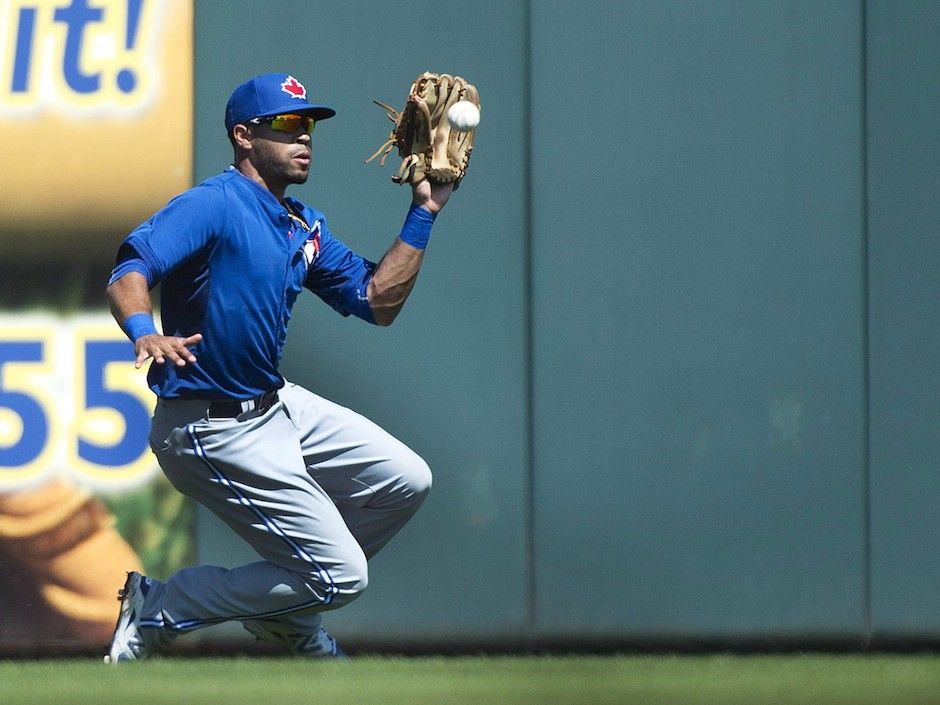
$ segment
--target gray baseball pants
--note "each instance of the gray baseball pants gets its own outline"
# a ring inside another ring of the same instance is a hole
[[[265,412],[251,411],[230,419],[209,418],[206,402],[195,400],[158,400],[149,441],[164,473],[179,491],[206,506],[258,552],[260,561],[232,569],[205,565],[182,569],[165,582],[153,581],[144,603],[141,626],[156,628],[161,643],[178,634],[229,620],[241,620],[252,633],[312,634],[318,631],[321,612],[345,605],[361,594],[368,582],[367,561],[415,514],[431,487],[431,475],[426,463],[410,449],[368,419],[289,382],[279,392],[279,401]]]

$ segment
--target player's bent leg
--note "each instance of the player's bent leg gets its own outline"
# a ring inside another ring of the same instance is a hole
[[[208,420],[188,401],[157,408],[150,442],[167,477],[180,491],[202,503],[253,546],[264,560],[232,569],[205,565],[184,569],[152,591],[143,607],[144,626],[180,633],[224,621],[275,618],[290,614],[334,609],[358,597],[369,582],[366,557],[327,494],[307,474],[294,427],[279,404],[255,416],[222,421]]]
[[[372,496],[364,503],[358,502],[354,494],[344,497],[342,493],[346,486],[342,474],[318,470],[314,472],[314,477],[332,487],[339,485],[336,502],[341,513],[368,556],[372,556],[388,543],[415,514],[424,502],[431,488],[431,472],[426,463],[415,454],[410,457],[393,457],[385,462],[371,465],[365,473],[359,472],[355,476],[358,481],[372,481]]]
[[[105,662],[114,664],[146,658],[160,650],[182,633],[231,619],[241,619],[248,630],[258,637],[284,644],[291,653],[305,656],[343,658],[345,654],[333,638],[321,625],[320,615],[303,608],[293,611],[296,606],[293,599],[287,612],[274,608],[276,600],[265,599],[263,617],[244,620],[245,616],[254,615],[258,600],[255,589],[268,596],[284,590],[289,583],[294,583],[293,594],[302,594],[305,588],[312,597],[322,592],[321,577],[311,575],[301,576],[299,583],[296,574],[265,561],[229,570],[214,566],[199,566],[181,570],[166,583],[131,572],[119,595],[120,612]],[[366,560],[358,550],[343,573],[347,582],[339,596],[328,604],[327,609],[339,607],[358,597],[367,585]],[[320,597],[311,599],[315,609],[320,606]],[[181,615],[199,615],[185,620]]]
[[[288,383],[281,391],[281,397],[292,420],[299,430],[303,456],[311,477],[329,494],[367,557],[371,557],[387,543],[415,514],[429,493],[432,483],[432,475],[427,463],[414,451],[370,420],[351,410],[312,393],[298,385]]]

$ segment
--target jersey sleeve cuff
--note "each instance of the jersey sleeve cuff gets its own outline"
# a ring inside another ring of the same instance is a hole
[[[125,275],[131,272],[137,272],[143,275],[147,281],[148,288],[152,288],[154,284],[154,279],[151,270],[143,260],[139,258],[132,258],[119,263],[112,271],[108,284],[109,286]]]

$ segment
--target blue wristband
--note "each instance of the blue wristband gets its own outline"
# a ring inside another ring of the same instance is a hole
[[[416,204],[412,203],[400,233],[400,240],[420,250],[426,249],[431,231],[436,215]]]
[[[141,337],[158,332],[151,315],[146,313],[137,313],[128,317],[124,323],[124,330],[132,341],[135,342]]]

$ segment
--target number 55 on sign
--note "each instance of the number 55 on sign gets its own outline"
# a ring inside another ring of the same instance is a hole
[[[38,316],[0,316],[0,492],[33,486],[55,473],[70,476],[75,482],[102,491],[125,489],[147,482],[157,469],[147,439],[154,398],[146,383],[145,370],[135,370],[133,347],[107,314],[70,317]]]

